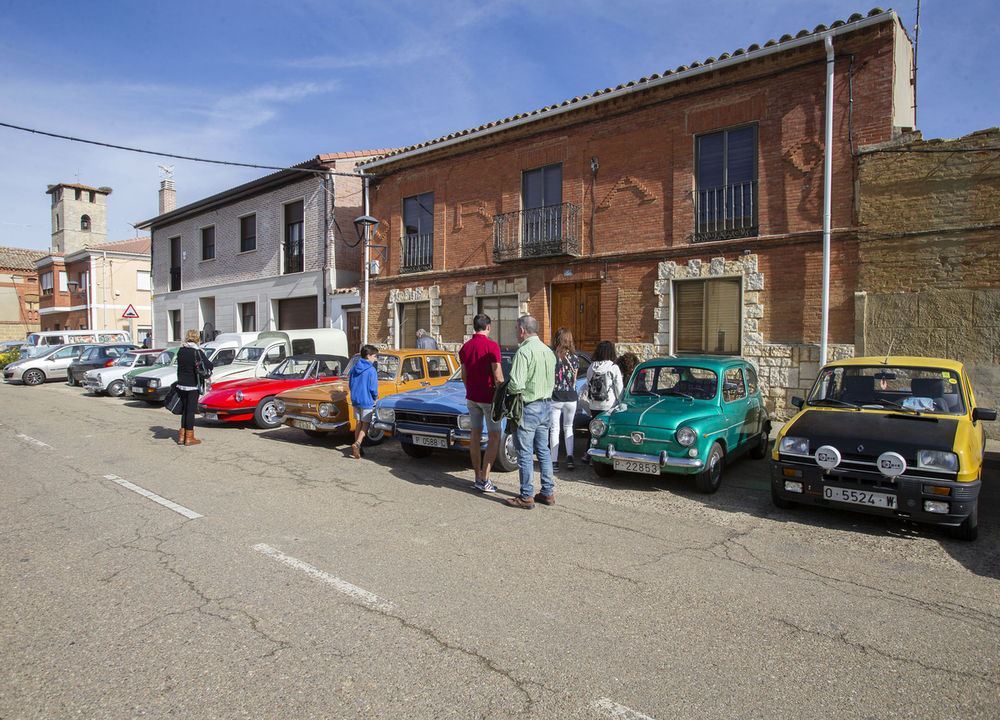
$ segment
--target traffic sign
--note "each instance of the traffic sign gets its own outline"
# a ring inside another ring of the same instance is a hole
[[[132,319],[140,317],[139,316],[138,312],[135,310],[132,304],[130,304],[122,316],[122,318],[128,318]]]

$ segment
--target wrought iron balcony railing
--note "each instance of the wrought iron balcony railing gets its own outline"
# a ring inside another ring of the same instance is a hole
[[[757,181],[753,181],[717,187],[699,189],[696,193],[696,211],[697,225],[694,238],[695,242],[752,237],[758,236],[758,190]]]
[[[409,273],[433,270],[433,233],[426,234],[413,234],[405,236],[403,242],[400,273]]]
[[[580,223],[579,206],[569,203],[552,205],[512,212],[494,216],[494,262],[501,262],[540,257],[566,255],[577,256],[579,249]]]

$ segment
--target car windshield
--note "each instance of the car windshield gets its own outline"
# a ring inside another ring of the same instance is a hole
[[[268,376],[273,379],[305,379],[308,375],[310,369],[316,362],[315,360],[298,358],[293,357],[285,360],[276,367]]]
[[[133,353],[124,353],[112,364],[115,366],[132,366],[136,361],[137,355]]]
[[[628,392],[634,396],[671,396],[702,400],[713,400],[718,394],[718,376],[716,372],[701,367],[682,365],[651,365],[637,368],[633,375]]]
[[[965,414],[966,408],[961,382],[957,372],[939,368],[878,365],[868,366],[849,365],[823,369],[817,379],[808,400],[808,405],[877,408],[958,415]]]
[[[156,365],[170,365],[172,362],[175,354],[168,351],[163,351],[156,359]]]
[[[258,346],[244,346],[237,354],[233,362],[242,363],[251,363],[255,364],[261,357],[266,349],[266,348]]]

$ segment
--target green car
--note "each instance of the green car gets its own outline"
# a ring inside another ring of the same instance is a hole
[[[697,489],[706,494],[719,490],[724,464],[748,451],[754,460],[767,457],[771,422],[760,393],[757,375],[752,365],[741,358],[726,356],[669,356],[644,362],[636,368],[617,406],[593,419],[590,424],[591,446],[587,451],[598,476],[609,477],[619,471],[657,475],[664,474],[694,475]]]
[[[154,365],[131,371],[123,377],[125,390],[122,397],[134,397],[132,390],[133,379],[139,375],[171,365],[176,362],[176,356],[178,348],[169,348],[162,351],[158,357]]]

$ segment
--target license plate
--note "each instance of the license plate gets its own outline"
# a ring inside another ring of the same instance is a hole
[[[614,458],[614,469],[626,472],[660,475],[660,468],[658,463],[630,460]]]
[[[448,449],[448,442],[446,438],[429,437],[427,436],[413,435],[412,440],[413,444],[422,446]]]
[[[207,420],[211,420],[213,421],[218,420],[218,414],[209,412],[210,413],[205,413],[205,416]]]
[[[296,419],[291,420],[293,426],[299,429],[308,430],[316,430],[315,426],[312,422]]]
[[[893,509],[897,508],[897,497],[894,495],[834,487],[824,487],[824,498],[833,501]]]

